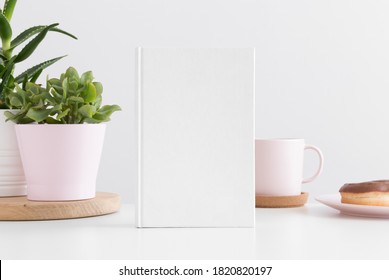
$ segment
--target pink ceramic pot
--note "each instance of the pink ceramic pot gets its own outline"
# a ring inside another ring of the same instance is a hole
[[[73,125],[31,124],[25,125],[16,125],[16,132],[27,183],[27,197],[29,200],[50,201],[60,201],[89,199],[95,197],[96,189],[96,180],[103,144],[106,124],[77,124]]]

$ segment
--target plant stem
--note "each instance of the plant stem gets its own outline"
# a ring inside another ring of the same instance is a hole
[[[11,46],[11,40],[3,40],[2,42],[2,46],[3,52],[5,56],[8,60],[11,59],[12,55],[12,51],[10,50]]]

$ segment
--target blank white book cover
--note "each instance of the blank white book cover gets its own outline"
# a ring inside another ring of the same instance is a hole
[[[137,227],[253,227],[255,218],[254,141],[254,49],[250,48],[227,49],[157,48],[139,48],[137,52],[138,68],[138,161],[139,166],[138,185]]]

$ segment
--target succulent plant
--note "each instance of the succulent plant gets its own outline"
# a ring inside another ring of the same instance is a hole
[[[103,87],[101,83],[93,81],[93,73],[90,71],[84,73],[80,76],[75,68],[70,67],[58,78],[47,79],[45,88],[32,82],[27,82],[24,89],[15,83],[15,88],[8,96],[8,101],[12,107],[20,109],[16,114],[9,111],[5,112],[6,119],[19,124],[33,123],[66,124],[100,123],[109,121],[112,113],[122,109],[117,105],[109,105],[101,106]]]
[[[6,103],[6,94],[14,88],[15,83],[22,84],[23,89],[26,86],[27,82],[35,82],[44,69],[61,59],[65,56],[57,57],[43,62],[25,71],[19,75],[14,76],[14,69],[16,64],[25,60],[30,57],[41,42],[42,42],[49,31],[59,32],[75,39],[77,39],[75,36],[58,28],[57,29],[58,23],[46,25],[35,26],[27,29],[14,38],[10,23],[17,0],[5,0],[3,10],[0,9],[0,35],[2,46],[0,49],[0,109],[9,107],[11,105]],[[14,55],[13,53],[15,49],[30,39],[32,38],[21,50],[18,54]]]

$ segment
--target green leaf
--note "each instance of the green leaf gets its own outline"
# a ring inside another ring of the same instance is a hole
[[[52,78],[47,81],[48,83],[48,87],[51,86],[56,86],[61,87],[62,83],[61,80],[60,80],[56,78]]]
[[[32,40],[23,48],[17,56],[15,63],[17,63],[23,61],[29,57],[35,50],[38,46],[43,40],[47,34],[50,29],[55,27],[59,24],[55,23],[57,24],[53,24],[46,27]]]
[[[11,45],[11,49],[15,48],[30,38],[39,33],[47,27],[46,25],[41,25],[39,26],[35,26],[27,29],[21,33],[15,38],[12,40]],[[49,31],[58,32],[66,35],[75,39],[78,39],[75,36],[67,32],[55,27],[54,27],[49,30]]]
[[[8,60],[8,59],[5,55],[2,48],[0,48],[0,59],[2,60],[1,63],[1,64],[5,65],[3,64],[4,62],[4,60]]]
[[[45,102],[47,102],[51,105],[53,105],[57,103],[56,99],[48,93],[47,92],[43,92],[45,93],[42,93],[43,98]]]
[[[26,115],[29,118],[33,120],[38,123],[43,121],[48,118],[51,112],[51,109],[44,109],[30,108]]]
[[[36,81],[39,77],[43,70],[44,69],[42,69],[38,71],[31,77],[30,82],[31,82],[35,83]]]
[[[99,82],[93,82],[94,87],[95,85],[96,91],[97,96],[100,96],[103,92],[103,85]]]
[[[103,122],[103,121],[92,118],[85,118],[84,121],[84,123],[95,124],[97,124]]]
[[[81,79],[79,77],[78,71],[73,67],[68,67],[68,68],[65,73],[65,76],[70,78],[70,77],[75,79],[77,80]]]
[[[10,99],[10,105],[13,107],[19,108],[20,107],[23,105],[22,101],[17,97],[16,96],[12,96]]]
[[[20,124],[29,124],[34,122],[35,121],[29,118],[23,117],[19,119],[18,119],[17,123]]]
[[[50,91],[50,93],[56,101],[57,102],[62,102],[62,95],[57,92],[54,88],[51,88]]]
[[[78,80],[77,80],[73,77],[69,77],[69,82],[68,80],[69,85],[69,89],[74,93],[77,91],[78,87]]]
[[[96,112],[93,117],[94,119],[99,120],[102,122],[106,122],[110,120],[110,116],[116,111],[120,111],[121,110],[120,106],[116,105],[105,105]]]
[[[15,119],[16,117],[17,116],[13,113],[9,111],[5,111],[7,112],[4,112],[4,116],[6,117],[6,121],[12,120],[11,121]]]
[[[47,26],[42,25],[40,26],[36,26],[29,28],[25,30],[13,39],[11,43],[11,49],[13,49],[21,44],[33,36],[37,34],[47,27]]]
[[[67,108],[66,110],[58,114],[57,119],[59,120],[63,118],[68,115],[69,111],[70,113],[70,108]]]
[[[23,78],[22,86],[24,90],[26,87],[26,85],[28,81],[28,77],[26,74]]]
[[[31,68],[30,68],[19,75],[15,78],[15,82],[17,83],[21,83],[26,75],[29,78],[33,77],[36,73],[42,70],[43,70],[66,56],[61,56],[53,59],[48,60],[37,65]]]
[[[121,107],[117,105],[106,105],[102,107],[97,111],[100,113],[111,113],[111,114],[116,111],[121,111]]]
[[[106,122],[110,120],[110,115],[112,115],[108,113],[104,113],[96,112],[93,117],[93,119],[97,120],[101,122]]]
[[[88,118],[92,118],[96,111],[95,110],[94,106],[90,105],[83,105],[83,106],[78,109],[80,110],[78,110],[80,114],[84,117]]]
[[[48,117],[45,121],[49,124],[62,124],[62,122],[51,117]]]
[[[92,82],[94,78],[93,75],[92,71],[88,71],[88,72],[83,73],[81,77],[81,84],[85,86]]]
[[[64,101],[66,100],[69,86],[68,82],[68,78],[65,78],[62,83],[63,92],[62,99]]]
[[[62,112],[62,104],[56,104],[51,110],[51,114],[57,114],[61,112]]]
[[[97,109],[101,109],[100,108],[102,101],[102,95],[98,95],[95,100],[94,104]]]
[[[8,20],[8,21],[12,21],[11,20],[13,13],[17,0],[6,0],[4,4],[4,7],[3,12],[5,16]]]
[[[56,32],[61,33],[70,37],[76,40],[79,39],[76,36],[61,29],[55,27],[49,30],[52,31]]]
[[[38,95],[40,92],[41,91],[39,86],[34,83],[30,82],[27,82],[25,87],[26,91],[28,91],[35,95]]]
[[[0,13],[0,36],[3,42],[3,51],[5,51],[9,50],[11,42],[12,34],[12,29],[8,20],[4,14]]]
[[[8,67],[12,67],[13,69],[14,65],[13,60],[9,61],[5,66],[6,67],[2,67],[2,70],[0,72],[0,76],[3,80],[3,76],[6,71],[7,71]]]
[[[86,88],[82,95],[86,103],[92,102],[96,99],[97,93],[96,95],[96,90],[95,86],[91,83],[89,83]]]
[[[12,90],[14,87],[15,82],[14,81],[14,76],[13,78],[12,73],[9,77],[8,81],[6,85],[6,88],[8,88]]]
[[[0,100],[3,100],[4,98],[4,90],[6,86],[7,85],[12,72],[14,68],[14,62],[13,64],[14,58],[12,58],[6,66],[0,75],[2,77],[2,81],[0,84]]]
[[[69,101],[80,103],[84,103],[85,102],[83,98],[82,97],[72,96],[68,98],[68,102]]]

